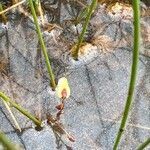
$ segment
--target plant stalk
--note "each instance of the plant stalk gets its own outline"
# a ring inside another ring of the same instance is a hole
[[[0,131],[0,144],[1,142],[3,146],[6,147],[7,150],[11,150],[14,149],[12,150],[17,150],[12,142],[8,139],[4,133]]]
[[[140,144],[138,148],[136,149],[138,150],[142,150],[147,146],[150,144],[150,138],[148,138],[144,143]]]
[[[37,119],[26,110],[19,105],[17,104],[4,94],[5,93],[0,92],[0,98],[2,98],[2,100],[6,101],[8,103],[13,107],[15,108],[24,115],[34,122],[36,125],[40,127],[42,122]]]
[[[85,18],[85,23],[84,23],[82,31],[78,39],[78,42],[75,50],[73,50],[72,55],[72,57],[76,60],[78,60],[78,55],[80,46],[83,41],[84,36],[89,23],[91,16],[93,12],[96,7],[97,3],[97,0],[92,0],[92,2],[89,8],[89,11],[87,13],[86,20]]]
[[[113,150],[116,150],[120,142],[122,134],[125,129],[126,124],[129,114],[130,109],[132,104],[133,98],[136,82],[138,66],[139,55],[140,41],[140,7],[139,0],[134,0],[133,3],[134,22],[134,44],[133,55],[132,60],[133,58],[132,65],[131,74],[129,87],[128,92],[128,94],[124,110],[121,122],[117,136],[115,140],[114,147],[113,145]]]
[[[29,0],[29,2],[32,14],[36,28],[38,36],[42,49],[44,55],[47,68],[51,82],[52,88],[54,91],[56,87],[55,79],[51,66],[47,51],[44,41],[42,35],[40,27],[38,23],[38,21],[35,10],[34,5],[32,0]]]
[[[21,129],[18,122],[17,121],[9,105],[6,101],[3,101],[3,102],[11,117],[13,121],[16,128],[17,129],[18,129],[20,133],[21,131]]]

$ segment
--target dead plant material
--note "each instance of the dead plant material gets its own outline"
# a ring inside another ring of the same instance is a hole
[[[50,23],[44,22],[44,24],[42,24],[44,31],[51,32],[52,30],[57,28],[58,29],[63,29],[63,28],[56,24],[52,24]]]
[[[52,116],[53,115],[47,114],[47,121],[48,125],[50,125],[57,134],[61,136],[62,135],[66,135],[66,137],[67,137],[69,141],[74,142],[75,142],[75,138],[66,131],[63,125],[63,124],[58,121],[57,120],[57,119]]]
[[[8,66],[9,64],[7,59],[4,58],[6,57],[2,56],[4,55],[0,53],[0,73],[3,77],[3,75],[7,75],[8,73]]]
[[[11,6],[4,10],[0,12],[0,15],[2,15],[2,14],[7,12],[17,7],[25,2],[26,2],[26,0],[22,0],[24,1],[21,1]]]
[[[103,53],[105,53],[112,52],[116,47],[118,43],[119,42],[114,41],[109,37],[106,35],[98,35],[100,36],[93,37],[91,41],[91,43],[95,46],[97,46],[99,50]]]
[[[2,21],[6,26],[7,20],[7,18],[5,14],[3,13],[2,15],[1,13]],[[1,3],[0,4],[0,11],[3,11],[3,7]]]

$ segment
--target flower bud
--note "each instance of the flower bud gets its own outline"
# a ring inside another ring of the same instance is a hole
[[[62,99],[64,99],[69,98],[70,94],[70,89],[67,78],[63,77],[58,80],[58,84],[56,88],[56,92],[58,97]]]

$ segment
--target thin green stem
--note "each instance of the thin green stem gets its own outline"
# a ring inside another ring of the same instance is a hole
[[[40,127],[42,122],[37,119],[26,110],[17,104],[4,94],[5,93],[0,92],[0,98],[2,98],[2,100],[6,101],[8,103],[13,107],[15,108],[20,112],[31,120],[38,126]]]
[[[39,5],[40,1],[38,0],[33,0],[33,4],[35,9],[36,15],[40,16],[39,15]]]
[[[148,138],[144,143],[140,144],[138,148],[136,149],[138,150],[142,150],[150,144],[150,138]]]
[[[133,59],[131,73],[130,82],[129,86],[127,99],[126,102],[124,111],[121,122],[117,136],[115,140],[114,147],[113,145],[113,150],[116,150],[120,142],[122,134],[123,134],[123,130],[124,131],[128,116],[129,116],[129,112],[132,104],[133,98],[136,82],[138,66],[139,55],[139,51],[140,35],[140,15],[139,0],[134,0],[133,3],[134,19],[134,44],[133,55]]]
[[[38,21],[34,7],[33,2],[32,0],[29,0],[29,2],[31,10],[34,20],[34,21],[36,28],[38,36],[42,49],[45,59],[47,68],[49,74],[50,80],[51,78],[51,84],[54,91],[56,87],[55,79],[51,66],[47,51],[44,41],[42,35],[40,27],[38,23]]]
[[[7,150],[11,150],[14,149],[12,150],[17,150],[12,142],[8,139],[4,133],[0,131],[0,144],[1,142],[3,146],[6,147]]]
[[[97,0],[92,0],[92,2],[89,8],[89,12],[88,10],[86,18],[85,21],[85,23],[84,23],[82,31],[79,37],[77,45],[75,50],[73,50],[72,55],[72,57],[76,60],[78,60],[78,55],[80,46],[83,41],[84,36],[89,23],[91,16],[93,12],[96,7],[97,3]]]

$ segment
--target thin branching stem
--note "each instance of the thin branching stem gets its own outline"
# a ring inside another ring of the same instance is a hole
[[[47,51],[44,41],[42,35],[40,27],[38,23],[38,21],[35,10],[34,5],[32,0],[29,0],[29,4],[31,9],[32,14],[36,28],[38,36],[42,49],[44,55],[47,68],[51,81],[51,84],[54,91],[56,87],[55,79],[51,66]]]
[[[96,7],[97,3],[97,0],[92,0],[92,2],[89,8],[89,12],[88,10],[87,14],[84,25],[83,24],[83,28],[78,40],[78,42],[75,50],[73,50],[72,55],[72,57],[76,60],[78,60],[78,55],[80,46],[83,41],[84,36],[88,26],[91,16],[93,12]]]
[[[134,19],[134,42],[133,57],[131,73],[130,82],[129,86],[127,99],[126,102],[125,107],[122,118],[118,133],[117,134],[113,148],[113,150],[116,150],[120,142],[121,138],[122,135],[126,125],[127,119],[129,115],[130,110],[133,99],[134,92],[136,83],[137,73],[138,68],[139,52],[140,36],[140,15],[139,0],[134,0],[133,3]]]
[[[136,149],[138,150],[142,150],[149,145],[150,145],[150,139],[149,137],[146,141],[139,145],[140,146]]]
[[[41,121],[37,119],[26,110],[19,105],[13,101],[2,92],[0,92],[0,98],[10,104],[11,106],[15,108],[24,115],[34,122],[35,124],[36,125],[40,127],[42,122]]]
[[[0,132],[0,144],[1,142],[3,146],[8,150],[13,150],[11,149],[16,150],[17,150],[14,145],[6,136],[1,130]]]

